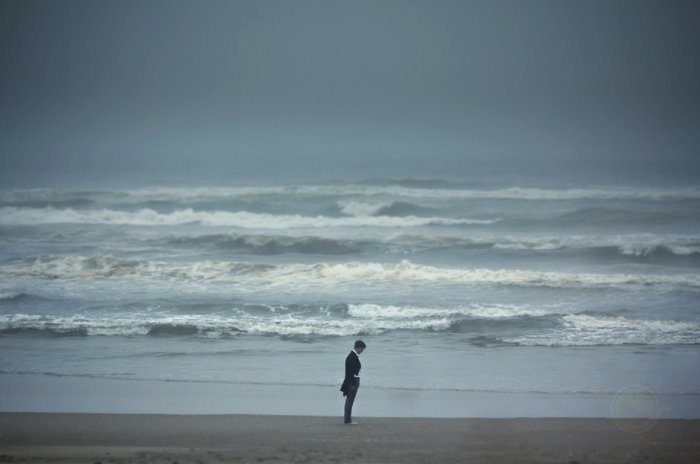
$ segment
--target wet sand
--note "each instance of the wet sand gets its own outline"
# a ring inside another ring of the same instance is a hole
[[[128,463],[311,462],[403,463],[454,462],[487,463],[642,463],[661,462],[700,463],[700,421],[663,419],[650,424],[641,420],[618,422],[608,419],[574,418],[501,419],[359,418],[359,426],[345,426],[338,417],[244,415],[159,415],[0,413],[0,462]]]

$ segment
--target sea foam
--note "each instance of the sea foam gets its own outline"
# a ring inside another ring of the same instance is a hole
[[[400,217],[388,216],[364,216],[340,217],[289,215],[280,215],[263,213],[216,211],[197,211],[189,208],[166,213],[160,213],[151,209],[144,209],[134,212],[109,209],[90,210],[58,209],[52,207],[40,208],[26,208],[6,207],[0,209],[0,224],[5,225],[72,224],[98,224],[148,226],[166,226],[190,224],[196,223],[209,226],[232,227],[260,229],[318,228],[341,227],[415,227],[433,225],[487,225],[497,223],[498,219],[452,218],[405,216]]]
[[[597,316],[582,314],[571,314],[563,317],[563,328],[551,330],[544,330],[539,333],[526,335],[518,337],[505,337],[503,341],[520,345],[539,346],[588,346],[611,345],[664,345],[687,344],[700,344],[700,325],[696,323],[667,320],[654,320],[632,319],[621,317]]]
[[[53,279],[134,278],[150,277],[155,279],[229,282],[254,288],[261,286],[293,289],[303,284],[307,288],[339,285],[406,285],[421,284],[514,286],[519,287],[594,288],[647,286],[680,286],[692,288],[700,287],[700,275],[694,274],[664,275],[658,274],[590,273],[478,268],[471,269],[448,268],[417,264],[404,260],[398,263],[364,262],[355,261],[339,262],[323,262],[312,264],[268,264],[239,261],[222,261],[208,260],[178,263],[120,258],[110,255],[81,256],[77,255],[49,256],[27,258],[0,266],[0,276],[17,277],[40,277]]]

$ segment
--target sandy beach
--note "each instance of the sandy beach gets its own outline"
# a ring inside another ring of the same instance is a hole
[[[700,461],[700,420],[658,420],[645,431],[632,433],[635,423],[619,424],[611,420],[582,418],[500,419],[358,418],[359,426],[345,426],[335,417],[242,415],[143,415],[3,413],[0,417],[0,462],[117,463],[320,462],[414,463],[429,462],[511,463],[520,462],[563,463],[633,463],[662,462],[695,463]]]

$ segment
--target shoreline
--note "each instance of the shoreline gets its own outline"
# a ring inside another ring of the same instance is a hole
[[[358,416],[359,426],[344,426],[340,417],[311,416],[102,414],[0,413],[0,462],[15,462],[29,460],[33,462],[82,463],[109,462],[118,463],[141,462],[149,463],[242,462],[389,462],[414,463],[431,462],[514,463],[518,462],[617,463],[675,462],[692,463],[700,461],[700,420],[658,420],[642,432],[625,431],[611,419],[576,418],[492,419],[370,418]]]
[[[337,386],[205,383],[147,380],[133,380],[17,374],[0,374],[0,412],[56,413],[157,414],[227,414],[321,416],[342,416],[344,400]],[[648,420],[665,419],[700,419],[700,395],[671,395],[655,394],[644,389],[622,390],[616,394],[554,393],[513,393],[466,391],[394,390],[363,386],[354,409],[356,415],[365,417],[428,418],[552,418],[563,417],[586,418],[635,417]]]

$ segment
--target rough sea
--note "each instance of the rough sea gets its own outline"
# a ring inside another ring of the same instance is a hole
[[[607,395],[632,387],[656,396],[697,399],[700,391],[700,186],[556,185],[508,185],[425,178],[375,179],[329,182],[137,186],[98,188],[5,188],[0,191],[0,375],[88,378],[140,381],[326,387],[335,392],[343,378],[343,359],[358,337],[367,342],[362,373],[364,388],[408,391]]]

